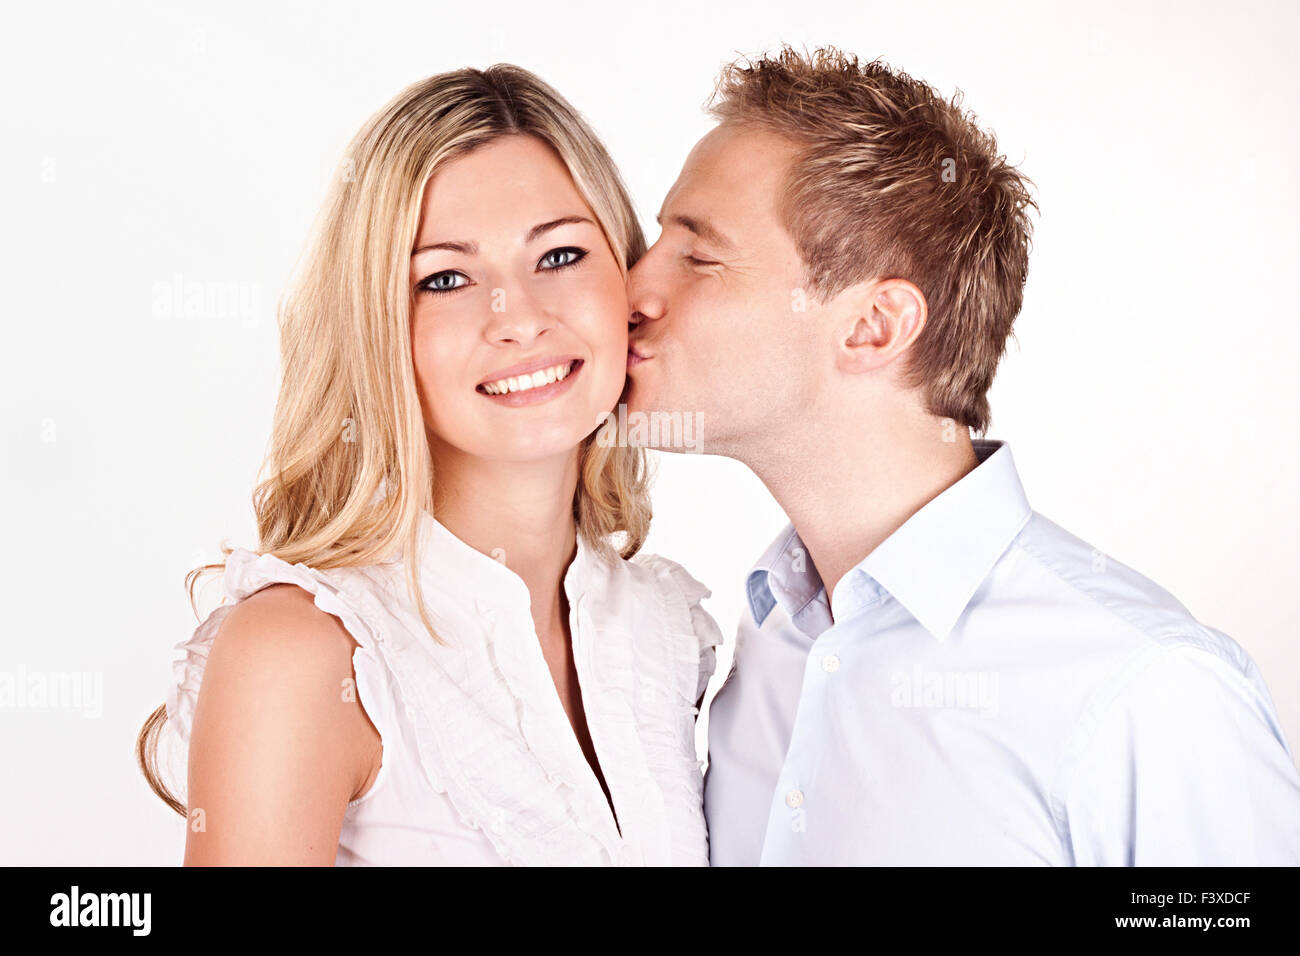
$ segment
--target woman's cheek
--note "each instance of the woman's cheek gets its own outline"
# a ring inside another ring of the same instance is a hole
[[[620,274],[618,283],[602,289],[590,313],[590,335],[601,376],[601,382],[597,399],[602,408],[613,408],[622,392],[626,377],[626,358],[628,343],[627,317],[629,309],[625,290]]]
[[[612,348],[625,354],[627,346],[628,322],[630,308],[625,282],[620,272],[613,270],[597,292],[595,310],[600,329],[604,332]]]
[[[457,379],[456,363],[449,360],[451,343],[445,341],[432,329],[427,326],[417,329],[412,341],[413,359],[417,385],[426,423],[432,424],[439,419],[438,412],[454,407],[454,396],[451,392]],[[466,367],[462,363],[461,370]]]

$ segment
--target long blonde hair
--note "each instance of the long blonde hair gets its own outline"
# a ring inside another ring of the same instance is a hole
[[[418,583],[417,538],[422,511],[433,511],[433,471],[414,372],[410,333],[409,254],[417,233],[425,184],[441,165],[507,134],[535,135],[558,153],[601,227],[624,273],[645,253],[645,240],[618,170],[593,131],[570,104],[533,73],[511,64],[498,64],[484,70],[466,68],[433,76],[409,86],[369,119],[351,142],[313,230],[313,237],[279,306],[282,374],[269,451],[253,499],[261,552],[324,570],[383,561],[401,547],[412,600],[433,640],[444,643],[432,626]],[[579,534],[597,551],[631,558],[645,541],[651,516],[644,451],[595,442],[592,433],[581,444],[574,514]],[[136,758],[153,791],[183,817],[187,813],[156,772],[158,735],[167,717],[165,704],[152,713],[137,736]],[[201,576],[225,570],[225,560],[193,569],[185,578],[191,599]]]

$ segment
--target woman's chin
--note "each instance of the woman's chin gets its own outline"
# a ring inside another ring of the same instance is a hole
[[[551,422],[535,422],[530,425],[499,429],[489,449],[484,449],[484,457],[505,461],[519,462],[538,461],[563,457],[575,450],[587,436],[593,432],[598,423],[598,417],[593,413],[591,422],[574,420]],[[477,444],[482,444],[483,434],[478,440]]]

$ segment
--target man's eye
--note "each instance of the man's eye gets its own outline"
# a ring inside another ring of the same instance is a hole
[[[468,279],[461,273],[449,270],[431,275],[420,283],[417,288],[421,291],[440,293],[451,292],[468,284]]]
[[[693,255],[688,254],[684,257],[691,265],[698,266],[710,266],[718,264],[717,262],[708,260],[701,259]]]
[[[586,251],[575,247],[564,247],[548,251],[539,261],[538,267],[544,270],[553,271],[577,264],[587,255]]]

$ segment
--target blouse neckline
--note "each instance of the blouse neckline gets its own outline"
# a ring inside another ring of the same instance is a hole
[[[562,580],[569,608],[568,621],[572,654],[583,706],[583,714],[597,759],[610,789],[608,799],[582,748],[542,650],[532,616],[531,595],[524,580],[506,564],[471,546],[422,508],[419,557],[422,581],[437,580],[441,592],[462,607],[471,607],[489,633],[506,683],[512,684],[521,706],[534,711],[547,726],[536,728],[551,739],[550,746],[533,748],[550,772],[566,780],[579,791],[586,806],[603,817],[599,839],[615,859],[628,844],[626,794],[622,802],[611,775],[633,755],[646,774],[645,757],[634,739],[609,726],[607,676],[595,663],[598,649],[590,643],[597,636],[589,592],[599,599],[600,585],[592,576],[603,565],[579,532],[575,534],[576,550]],[[620,721],[631,715],[619,714]]]
[[[456,599],[486,603],[498,608],[524,608],[531,619],[531,595],[525,582],[508,564],[478,550],[459,537],[427,510],[421,509],[419,552],[421,578],[431,577],[440,591],[449,593]],[[579,533],[575,533],[576,550],[562,577],[562,585],[572,611],[588,591],[593,573],[602,562]]]

